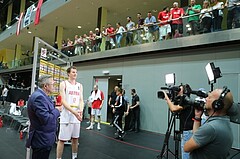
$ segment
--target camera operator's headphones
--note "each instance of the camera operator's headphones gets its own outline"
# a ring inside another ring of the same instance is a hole
[[[225,86],[224,85],[223,90],[220,95],[220,96],[217,100],[213,101],[212,106],[212,108],[215,110],[213,111],[217,111],[220,110],[224,108],[224,101],[223,101],[228,92],[230,92],[230,90]]]

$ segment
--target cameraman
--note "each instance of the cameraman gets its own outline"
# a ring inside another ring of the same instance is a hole
[[[163,91],[165,95],[165,99],[169,107],[170,111],[179,113],[180,123],[180,130],[182,133],[181,146],[182,154],[182,158],[185,159],[189,159],[189,153],[185,152],[184,153],[183,147],[186,142],[187,141],[191,138],[192,134],[193,125],[193,121],[192,119],[194,116],[194,108],[189,106],[183,105],[181,106],[176,102],[173,103],[169,98],[166,92]],[[185,95],[189,97],[190,97],[191,87],[187,84],[183,85],[181,85],[179,86],[180,90],[176,98],[180,98]]]
[[[211,92],[206,99],[205,109],[209,115],[209,117],[205,123],[201,127],[201,116],[203,113],[203,111],[195,109],[195,113],[193,131],[194,133],[190,140],[184,145],[184,149],[186,152],[190,152],[191,159],[226,159],[228,155],[232,145],[233,141],[233,136],[230,124],[230,120],[227,115],[228,109],[232,106],[233,102],[233,97],[231,92],[226,88],[224,90],[220,89],[217,89]]]

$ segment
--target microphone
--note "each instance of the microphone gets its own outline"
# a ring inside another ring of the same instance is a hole
[[[200,90],[196,91],[192,90],[191,93],[192,94],[194,94],[198,96],[203,98],[207,98],[208,96],[209,95],[205,92]]]
[[[56,96],[56,106],[61,106],[62,104],[62,99],[61,95],[57,95],[59,96]]]

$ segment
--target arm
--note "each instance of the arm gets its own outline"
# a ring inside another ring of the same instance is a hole
[[[101,100],[102,98],[101,102],[100,109],[102,108],[104,101],[104,95],[102,91],[101,92]]]
[[[44,125],[48,124],[49,121],[57,120],[57,119],[60,115],[60,114],[59,110],[55,109],[53,103],[51,103],[53,109],[49,109],[48,103],[51,101],[46,101],[46,98],[45,97],[40,95],[41,96],[36,97],[36,98],[33,103],[33,111],[37,114],[35,115],[39,118],[38,119],[42,125]]]
[[[169,107],[169,108],[172,112],[176,112],[182,110],[183,108],[183,107],[178,105],[174,105],[169,98],[165,91],[163,91],[165,96],[165,101],[166,99],[167,104]]]
[[[65,90],[66,86],[64,81],[60,83],[60,94],[62,97],[62,104],[66,110],[67,109],[69,111],[79,119],[77,120],[81,120],[81,118],[78,112],[72,109],[71,106],[66,102],[68,101],[65,101],[66,94]]]

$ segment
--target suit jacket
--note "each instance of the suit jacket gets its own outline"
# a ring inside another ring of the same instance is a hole
[[[54,144],[56,137],[57,123],[57,119],[60,115],[60,114],[59,110],[55,109],[53,102],[49,96],[41,89],[37,89],[31,96],[28,101],[27,107],[29,119],[30,119],[30,125],[29,136],[26,145],[27,147],[38,148],[49,148]]]

